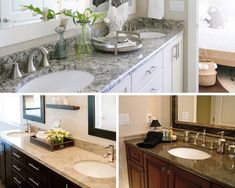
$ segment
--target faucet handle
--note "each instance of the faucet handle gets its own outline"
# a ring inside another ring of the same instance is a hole
[[[203,134],[206,134],[206,129],[204,129],[203,132]]]
[[[221,135],[221,137],[220,139],[223,139],[224,135],[224,131],[223,131],[216,133]]]
[[[10,75],[10,78],[13,79],[21,78],[22,76],[22,75],[19,69],[18,63],[14,63],[13,62],[12,67]]]

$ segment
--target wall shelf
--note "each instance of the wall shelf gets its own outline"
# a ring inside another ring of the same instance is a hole
[[[46,104],[46,107],[49,108],[57,109],[70,110],[79,110],[80,108],[80,106],[65,105],[50,104]]]

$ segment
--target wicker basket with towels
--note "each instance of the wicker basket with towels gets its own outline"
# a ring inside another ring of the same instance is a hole
[[[215,85],[216,81],[217,71],[216,72],[217,66],[217,64],[216,64],[211,60],[205,58],[204,56],[200,55],[199,66],[199,85],[202,86],[211,86]]]

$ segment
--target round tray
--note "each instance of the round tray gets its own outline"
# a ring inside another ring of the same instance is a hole
[[[93,40],[93,44],[95,49],[107,52],[129,52],[139,49],[141,49],[143,45],[143,43],[141,39],[136,37],[128,37],[128,40],[132,42],[135,42],[136,44],[136,45],[120,47],[117,47],[117,50],[114,44],[108,44],[107,42],[103,43],[101,43],[95,40]]]

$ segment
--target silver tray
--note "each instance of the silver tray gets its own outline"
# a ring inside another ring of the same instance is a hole
[[[116,55],[121,52],[129,52],[137,50],[142,48],[143,44],[142,39],[141,41],[140,36],[138,33],[128,32],[117,32],[117,37],[111,38],[109,42],[109,40],[104,40],[104,41],[97,39],[93,39],[93,45],[95,49],[107,52],[112,52]],[[118,47],[118,44],[124,44],[127,42],[133,42],[136,44],[128,46]],[[123,35],[121,36],[120,34],[124,34],[124,37]]]

